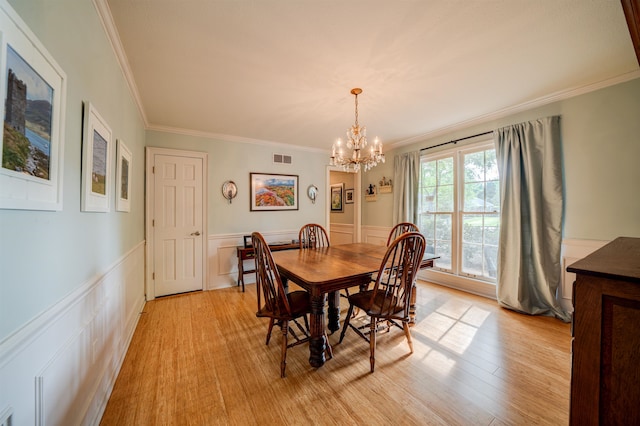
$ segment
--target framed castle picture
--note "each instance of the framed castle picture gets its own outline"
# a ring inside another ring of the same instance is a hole
[[[0,109],[3,120],[3,130],[0,135],[0,208],[32,210],[62,210],[64,126],[64,116],[66,96],[66,75],[40,42],[8,3],[0,1],[0,97],[2,101]]]

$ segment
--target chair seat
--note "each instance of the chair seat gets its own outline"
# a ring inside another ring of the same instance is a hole
[[[289,304],[291,315],[285,314],[282,316],[278,316],[276,312],[272,312],[266,308],[267,304],[255,314],[259,317],[273,317],[277,319],[297,318],[311,312],[311,303],[309,293],[300,290],[298,291],[294,291],[287,294],[287,299]],[[278,311],[286,314],[286,309],[283,305],[283,301],[278,301]]]
[[[375,317],[392,315],[399,319],[402,319],[405,305],[394,296],[378,292],[373,300],[372,299],[373,290],[366,290],[353,294],[348,297],[349,303],[361,309],[369,316],[373,316]],[[400,313],[402,315],[395,316]]]

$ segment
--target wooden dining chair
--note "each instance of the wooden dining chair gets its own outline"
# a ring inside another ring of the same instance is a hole
[[[399,236],[406,232],[419,232],[419,228],[414,224],[410,222],[401,222],[394,226],[390,232],[386,243],[387,247]]]
[[[305,225],[300,229],[299,234],[299,243],[301,249],[306,248],[312,248],[329,247],[330,245],[329,239],[328,235],[326,231],[322,226],[318,224],[311,223]]]
[[[311,300],[308,292],[300,290],[287,293],[281,277],[273,259],[270,248],[260,233],[254,232],[251,237],[255,255],[256,273],[256,286],[258,310],[255,316],[270,318],[266,341],[268,346],[274,324],[279,325],[282,333],[281,366],[281,377],[286,377],[286,357],[287,349],[309,341],[310,336],[307,316],[311,311]],[[332,358],[332,350],[325,333],[325,338],[327,342],[327,358]],[[302,334],[302,338],[297,335],[293,329],[288,326],[293,322]],[[288,334],[293,336],[295,341],[288,343]],[[304,327],[296,320],[300,318],[304,318]]]
[[[342,342],[348,327],[352,328],[355,332],[370,343],[370,371],[374,373],[375,361],[376,333],[379,321],[388,321],[404,330],[411,353],[413,353],[413,345],[409,325],[409,313],[411,292],[425,251],[425,238],[419,232],[408,232],[400,235],[389,245],[379,268],[376,281],[372,289],[359,292],[349,296],[349,309],[346,316],[339,342]],[[370,317],[370,330],[367,336],[350,322],[354,308],[358,308]],[[402,327],[396,322],[401,321]]]

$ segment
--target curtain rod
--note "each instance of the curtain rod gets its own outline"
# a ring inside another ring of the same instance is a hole
[[[492,131],[488,131],[486,132],[477,134],[457,139],[446,142],[432,146],[420,149],[420,151],[426,150],[446,145],[451,144],[456,144],[457,142],[476,137],[491,134],[494,132]]]

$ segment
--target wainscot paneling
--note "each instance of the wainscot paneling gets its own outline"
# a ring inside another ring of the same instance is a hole
[[[567,272],[566,268],[573,263],[587,256],[611,241],[590,240],[572,239],[564,239],[562,242],[562,279],[559,291],[561,304],[564,309],[570,312],[573,312],[572,296],[573,284],[576,278],[574,273]]]
[[[386,245],[389,234],[391,231],[392,227],[366,226],[362,226],[362,242],[379,245]]]
[[[11,407],[11,424],[20,425],[32,424],[41,425],[93,425],[99,423],[144,305],[144,240],[123,256],[103,273],[92,278],[66,297],[0,343],[0,407]]]
[[[244,244],[244,236],[252,233],[248,231],[247,233],[235,234],[227,234],[209,235],[208,240],[209,269],[209,274],[207,282],[207,290],[212,290],[229,287],[237,285],[238,273],[238,263],[236,251],[236,247]],[[284,230],[282,231],[274,231],[261,233],[267,242],[291,241],[298,238],[298,230]],[[255,283],[255,274],[247,274],[244,278],[245,284]],[[244,269],[254,269],[253,260],[246,260],[244,264]]]
[[[333,245],[343,244],[347,244],[355,242],[355,229],[353,224],[331,223],[329,233],[330,243]]]

